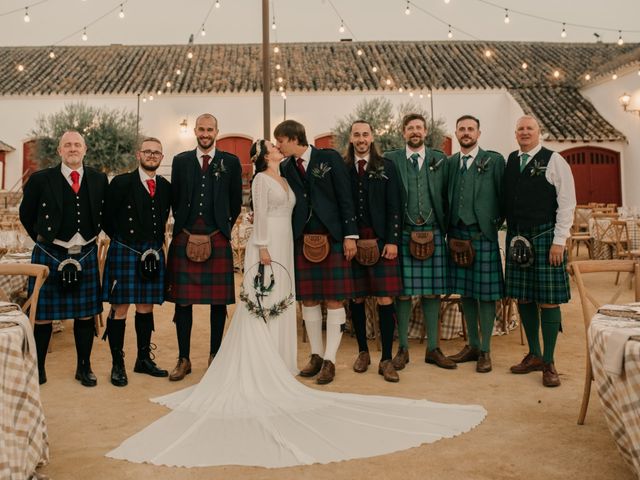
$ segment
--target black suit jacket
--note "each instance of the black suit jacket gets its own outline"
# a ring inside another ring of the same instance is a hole
[[[383,169],[370,169],[370,162],[367,166],[366,176],[368,184],[368,194],[367,199],[372,226],[376,236],[386,244],[393,244],[398,245],[400,241],[401,220],[401,213],[400,182],[396,167],[392,161],[384,158]],[[357,180],[357,176],[355,172],[353,190],[355,203],[357,200]]]
[[[293,234],[296,239],[302,235],[311,208],[316,216],[327,229],[335,241],[341,241],[345,236],[358,234],[354,207],[348,170],[340,154],[333,149],[317,149],[313,147],[306,174],[309,185],[309,195],[297,170],[295,158],[291,157],[283,161],[280,167],[282,176],[286,178],[296,196],[296,204],[293,211],[292,220]]]
[[[63,216],[70,213],[63,210],[63,188],[67,181],[61,173],[61,163],[56,166],[44,169],[32,174],[23,189],[23,198],[19,210],[21,222],[34,242],[39,235],[49,242],[55,240],[61,226]],[[103,222],[102,218],[106,191],[108,184],[107,176],[97,170],[90,167],[84,166],[83,182],[86,182],[92,224],[92,233],[97,236],[101,230]]]
[[[213,206],[216,223],[221,232],[230,240],[231,230],[241,210],[242,200],[242,188],[241,167],[239,159],[235,155],[215,149],[215,154],[210,163],[209,174],[214,176]],[[195,149],[176,155],[173,160],[171,182],[173,215],[175,220],[173,232],[174,237],[183,229],[189,216],[195,181],[201,177],[201,168]]]
[[[154,231],[146,231],[144,225],[149,223],[150,212],[145,210],[145,196],[149,195],[140,179],[139,169],[120,175],[113,178],[108,187],[104,212],[104,231],[112,238],[117,236],[127,242],[150,240]],[[154,240],[160,243],[164,242],[164,233],[171,206],[171,184],[163,177],[156,174],[155,213],[162,227]]]

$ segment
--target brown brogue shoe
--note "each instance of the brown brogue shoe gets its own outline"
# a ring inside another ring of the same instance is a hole
[[[176,366],[170,374],[168,379],[171,381],[179,381],[183,379],[186,375],[191,373],[191,363],[189,359],[183,358],[179,358]]]
[[[303,377],[312,377],[316,375],[321,370],[323,363],[323,359],[317,354],[312,354],[308,363],[300,372],[299,375]]]
[[[324,360],[322,364],[321,370],[316,380],[317,384],[324,385],[332,382],[335,376],[335,367],[334,363],[328,360]]]
[[[385,360],[380,362],[378,370],[378,373],[383,376],[384,380],[390,382],[395,383],[399,382],[399,376],[391,360]]]
[[[425,362],[427,363],[434,364],[441,368],[448,369],[456,369],[457,365],[454,361],[446,357],[439,348],[437,348],[430,351],[428,349],[425,356]]]
[[[392,364],[396,371],[404,369],[406,365],[410,362],[408,349],[403,347],[399,347],[398,352],[392,360]]]
[[[528,353],[519,364],[510,367],[510,372],[516,374],[527,374],[534,371],[543,371],[543,361],[541,357],[538,357],[531,353]]]
[[[487,373],[492,371],[492,365],[490,355],[490,353],[488,352],[481,351],[478,358],[476,368],[476,372],[481,373]]]
[[[353,370],[358,373],[362,373],[366,372],[371,362],[370,355],[368,351],[360,351],[357,358],[355,361],[353,366]]]
[[[555,387],[560,386],[561,383],[553,362],[549,363],[544,363],[543,370],[543,376],[542,380],[545,387]]]
[[[477,361],[480,354],[480,350],[476,347],[472,347],[466,344],[461,351],[456,354],[449,356],[448,358],[456,363],[461,363],[473,361]]]

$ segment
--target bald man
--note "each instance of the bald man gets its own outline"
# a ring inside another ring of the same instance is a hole
[[[60,139],[57,151],[62,160],[57,166],[41,170],[31,175],[23,190],[24,195],[20,208],[20,219],[29,235],[36,243],[32,253],[32,263],[47,265],[50,270],[48,279],[40,290],[34,334],[38,359],[39,380],[41,385],[46,382],[45,359],[52,330],[52,320],[74,319],[74,335],[77,354],[77,366],[75,378],[84,386],[91,387],[97,385],[97,380],[91,369],[90,358],[95,331],[94,316],[102,311],[100,295],[96,239],[102,227],[102,215],[106,190],[108,182],[106,175],[92,168],[85,166],[83,162],[87,149],[84,139],[77,131],[66,131]],[[29,281],[29,295],[33,288],[34,280]]]
[[[517,120],[515,134],[519,149],[509,155],[504,177],[504,190],[508,230],[506,243],[507,251],[505,282],[506,296],[517,299],[520,316],[527,338],[529,351],[520,363],[511,367],[511,372],[515,374],[525,374],[535,371],[543,371],[543,386],[554,387],[561,385],[554,363],[554,352],[561,321],[560,304],[567,303],[570,298],[570,289],[566,265],[567,258],[566,243],[569,237],[576,203],[574,180],[569,165],[560,154],[547,149],[540,144],[540,127],[535,118],[526,115]],[[544,352],[541,348],[538,332],[541,327]]]

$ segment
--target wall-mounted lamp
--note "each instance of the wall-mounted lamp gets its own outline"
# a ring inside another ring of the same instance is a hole
[[[630,95],[625,92],[622,96],[619,97],[619,102],[625,112],[638,114],[640,117],[640,108],[630,108],[631,100],[632,99],[631,95]]]
[[[179,123],[181,133],[186,134],[188,130],[188,125],[187,120],[185,117],[180,124]]]

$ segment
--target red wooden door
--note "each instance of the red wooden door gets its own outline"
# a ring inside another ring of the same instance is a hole
[[[315,138],[314,145],[318,148],[335,148],[334,145],[334,137],[333,135],[329,133]]]
[[[216,148],[222,151],[231,153],[237,156],[240,160],[242,168],[243,188],[248,189],[249,187],[249,183],[253,175],[253,166],[250,159],[250,149],[253,142],[251,138],[239,136],[227,136],[216,140]]]
[[[448,157],[452,154],[452,138],[448,136],[445,136],[445,137],[442,144],[440,148]]]
[[[35,140],[30,140],[23,143],[23,167],[22,171],[23,175],[23,185],[27,181],[31,173],[32,173],[40,169],[37,161],[36,142]]]
[[[618,152],[598,147],[577,147],[560,152],[562,156],[566,159],[571,167],[576,188],[577,204],[586,204],[590,202],[621,204],[620,156]]]

